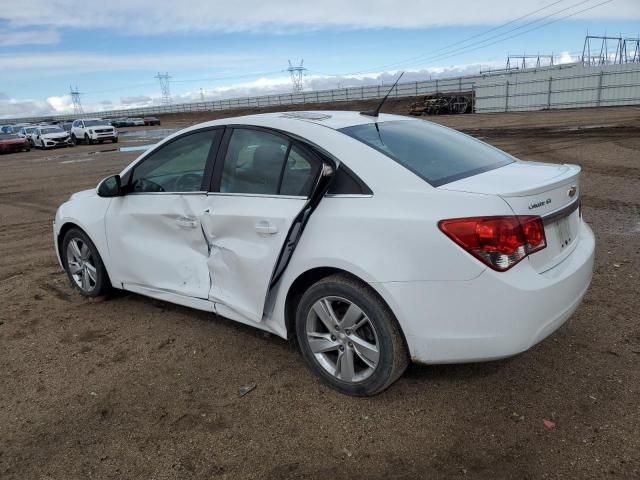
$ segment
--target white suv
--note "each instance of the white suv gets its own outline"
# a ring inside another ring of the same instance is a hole
[[[74,121],[71,128],[71,137],[74,143],[84,142],[88,144],[92,144],[96,142],[101,143],[105,140],[109,140],[116,144],[118,140],[118,131],[104,120],[100,119],[80,119]]]

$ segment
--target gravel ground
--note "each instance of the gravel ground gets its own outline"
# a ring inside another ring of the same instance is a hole
[[[300,354],[288,342],[219,317],[123,292],[101,301],[86,300],[73,292],[57,264],[52,246],[51,223],[56,209],[72,192],[94,186],[100,178],[119,171],[138,154],[109,151],[109,144],[43,152],[0,155],[0,479],[144,478],[148,479],[283,478],[640,478],[640,321],[640,107],[572,111],[439,117],[437,121],[466,131],[524,159],[577,163],[583,167],[584,216],[597,235],[596,275],[583,303],[563,328],[529,351],[508,360],[478,364],[411,367],[389,391],[368,400],[346,397],[321,386],[303,366]],[[163,118],[163,127],[188,125],[215,115],[177,115]],[[406,112],[409,100],[393,100],[386,111]],[[238,388],[255,381],[258,388],[240,398]],[[117,146],[143,145],[145,139],[130,138]],[[337,108],[360,109],[371,104],[352,103]],[[553,429],[544,428],[544,419],[556,423]]]

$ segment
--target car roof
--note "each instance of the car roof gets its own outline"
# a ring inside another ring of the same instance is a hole
[[[296,126],[301,122],[314,124],[336,130],[339,129],[357,125],[376,123],[397,120],[418,120],[403,116],[388,114],[381,114],[377,117],[363,115],[356,111],[290,111],[288,112],[279,112],[259,114],[236,117],[230,117],[201,124],[197,127],[220,125],[240,124],[247,125],[269,126],[287,131],[290,129],[296,130]]]

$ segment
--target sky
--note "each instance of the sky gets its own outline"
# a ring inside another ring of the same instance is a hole
[[[490,68],[504,68],[508,54],[554,54],[557,62],[577,61],[582,52],[585,34],[637,37],[640,33],[640,0],[321,0],[236,0],[232,2],[215,0],[114,0],[78,3],[65,0],[0,0],[0,118],[71,113],[73,109],[69,89],[77,86],[85,112],[158,104],[162,100],[156,73],[167,72],[171,76],[170,85],[173,103],[285,92],[292,90],[287,68],[289,59],[295,64],[305,60],[304,90],[316,90],[356,85],[390,83],[400,70],[406,72],[402,80],[416,80],[476,73]]]

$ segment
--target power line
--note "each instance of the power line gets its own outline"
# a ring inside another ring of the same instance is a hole
[[[449,50],[453,47],[463,44],[515,23],[521,20],[529,17],[565,1],[567,0],[556,0],[556,1],[530,12],[508,21],[502,24],[453,43],[449,45],[432,51],[428,53],[423,54],[400,61],[395,62],[378,67],[376,68],[388,68],[392,66],[400,65],[410,61],[416,60],[445,50]],[[523,27],[539,20],[538,18],[532,22],[527,23],[514,29],[498,34],[497,37]],[[492,38],[496,38],[494,36],[480,41],[483,42]],[[364,71],[353,73],[356,74],[365,73]],[[592,0],[584,0],[582,3]]]
[[[461,53],[468,53],[514,38],[521,36],[557,22],[585,12],[614,1],[615,0],[606,0],[589,7],[576,11],[528,29],[506,37],[498,39],[489,43],[484,43],[487,39],[482,41],[483,45],[478,45],[472,48],[465,47],[454,51],[434,56],[423,60],[421,63],[427,60],[430,63],[437,60],[445,60],[457,56]],[[587,2],[592,0],[585,0],[567,8],[572,8],[580,4]],[[541,18],[544,19],[549,18],[560,12],[559,11]],[[411,66],[418,64],[417,62],[411,62],[413,63],[404,64],[404,67]],[[538,22],[537,21],[528,23],[528,25]],[[568,9],[566,8],[560,11],[565,11]]]
[[[582,0],[574,4],[508,30],[491,36],[479,41],[479,45],[471,45],[457,48],[453,48],[454,46],[469,42],[471,40],[514,23],[524,18],[528,17],[548,8],[552,7],[565,0],[559,0],[548,5],[485,31],[428,53],[380,66],[356,72],[337,74],[331,74],[326,76],[341,76],[356,75],[369,72],[373,70],[378,70],[393,67],[404,67],[427,61],[449,58],[461,52],[470,51],[474,51],[521,35],[555,22],[549,22],[532,29],[510,36],[503,38],[499,38],[515,31],[520,30],[578,6],[594,0]],[[565,18],[581,13],[590,9],[582,10],[561,18]],[[593,8],[614,0],[609,0],[590,7]],[[487,42],[495,39],[499,39],[497,41],[488,43]]]

